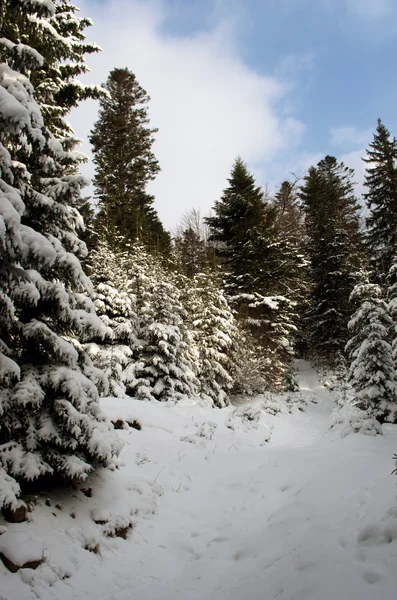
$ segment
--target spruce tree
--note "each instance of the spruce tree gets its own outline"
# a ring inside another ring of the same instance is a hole
[[[26,3],[21,0],[7,1],[2,2],[1,27],[2,37],[8,40],[0,49],[0,61],[5,61],[13,69],[28,76],[35,90],[35,98],[40,106],[45,125],[58,137],[64,138],[74,133],[64,118],[72,108],[78,105],[80,101],[89,98],[100,98],[104,92],[99,86],[82,84],[77,78],[88,70],[85,60],[85,55],[98,52],[100,48],[95,44],[86,41],[84,30],[92,24],[90,18],[80,18],[77,14],[79,9],[67,0],[55,0],[48,2],[30,2],[30,14],[26,9]],[[32,54],[32,47],[37,54]]]
[[[34,96],[35,90],[27,77],[3,62],[0,66],[0,250],[1,266],[0,289],[0,472],[1,504],[15,503],[16,487],[12,479],[28,480],[47,474],[84,479],[96,464],[110,464],[121,447],[110,424],[100,410],[98,402],[98,387],[106,388],[106,378],[94,367],[86,354],[74,340],[94,335],[104,336],[106,329],[95,313],[94,305],[86,293],[92,288],[75,254],[84,253],[85,246],[76,236],[76,229],[81,220],[75,206],[85,180],[77,173],[78,157],[64,148],[47,127]],[[27,23],[34,28],[39,10],[40,19],[51,18],[55,9],[51,2],[33,3],[9,1],[2,5],[9,16],[13,7],[17,10],[18,24],[23,39],[22,25]],[[43,66],[43,59],[36,49],[25,44],[20,53],[20,69],[26,73],[32,73]],[[4,37],[0,40],[1,56],[5,58],[15,42]],[[35,38],[29,29],[29,40]],[[41,35],[39,26],[35,35]]]
[[[197,353],[191,334],[187,326],[187,313],[182,301],[181,287],[171,280],[169,273],[159,270],[155,272],[151,271],[143,274],[143,280],[136,282],[141,289],[138,288],[138,344],[134,357],[136,362],[132,369],[127,386],[127,394],[143,399],[166,401],[178,401],[184,396],[195,396],[198,390],[198,382],[196,376]]]
[[[138,324],[136,295],[134,291],[134,282],[130,280],[136,276],[133,257],[131,252],[123,251],[113,251],[105,240],[100,242],[90,255],[87,266],[94,286],[94,294],[96,310],[108,330],[106,337],[102,339],[93,339],[85,345],[85,349],[91,358],[95,366],[105,372],[109,381],[111,393],[116,396],[124,396],[128,378],[127,374],[133,365],[133,356],[137,343],[137,328]]]
[[[154,179],[160,169],[158,162],[152,151],[152,147],[156,130],[149,127],[147,108],[149,97],[145,91],[139,84],[134,74],[126,68],[112,70],[105,85],[108,95],[101,98],[99,116],[89,138],[92,145],[96,169],[94,181],[98,205],[97,225],[116,235],[121,235],[126,243],[142,242],[153,252],[168,253],[170,246],[170,237],[163,227],[153,206],[154,198],[146,190],[147,184]]]
[[[186,304],[188,309],[189,326],[192,332],[192,338],[198,352],[198,378],[200,385],[200,394],[204,397],[210,397],[216,406],[221,407],[229,404],[229,397],[234,384],[233,376],[236,370],[236,366],[234,358],[238,336],[238,328],[233,314],[218,281],[208,273],[199,273],[187,282],[188,287]]]
[[[274,196],[273,206],[276,210],[276,227],[278,234],[278,247],[280,251],[281,259],[277,276],[279,294],[283,294],[294,301],[294,315],[293,324],[296,328],[294,335],[294,346],[302,346],[303,342],[302,330],[298,322],[307,308],[309,280],[309,263],[306,246],[306,235],[304,221],[304,212],[299,199],[297,184],[297,178],[294,182],[284,181]]]
[[[349,376],[354,392],[354,402],[357,407],[365,411],[380,422],[397,422],[397,382],[390,337],[392,323],[386,302],[383,300],[380,286],[369,283],[357,285],[351,295],[351,300],[360,306],[349,322],[349,326],[352,336],[347,345],[351,361]]]
[[[288,297],[288,287],[285,283],[290,275],[290,268],[284,261],[284,250],[277,226],[277,210],[266,198],[262,189],[256,185],[255,180],[241,159],[237,159],[234,163],[228,186],[224,191],[221,200],[215,202],[214,215],[206,219],[211,231],[211,239],[216,242],[219,257],[225,273],[226,288],[232,308],[236,310],[240,321],[260,343],[267,357],[266,367],[269,385],[279,385],[291,352],[290,339],[294,326],[295,299]]]
[[[201,273],[216,270],[216,266],[214,258],[214,248],[209,242],[209,227],[204,222],[198,209],[192,209],[184,215],[174,237],[174,250],[173,254],[176,268],[188,278],[192,278]]]
[[[363,262],[362,244],[359,229],[359,206],[353,192],[353,171],[337,161],[334,157],[327,156],[314,167],[310,168],[300,192],[304,210],[307,239],[307,250],[310,263],[310,271],[312,283],[309,300],[309,307],[305,316],[306,334],[310,351],[322,359],[332,363],[343,349],[347,341],[347,325],[353,308],[349,304],[349,297],[354,285],[358,282]]]
[[[368,209],[371,211],[366,220],[367,231],[366,238],[372,271],[374,279],[382,285],[384,284],[394,256],[397,249],[397,139],[392,136],[379,118],[376,132],[367,152],[367,157],[363,159],[367,164],[365,183],[368,191],[364,195]]]

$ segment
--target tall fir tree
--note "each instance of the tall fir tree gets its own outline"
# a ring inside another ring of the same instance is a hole
[[[353,191],[353,171],[337,161],[334,157],[326,156],[317,166],[310,168],[300,191],[300,195],[305,213],[305,221],[307,237],[307,247],[312,283],[308,309],[305,317],[307,341],[310,353],[332,364],[347,343],[347,325],[353,309],[349,302],[349,296],[354,286],[359,280],[363,262],[362,242],[359,227],[359,206]]]
[[[120,448],[120,443],[98,405],[98,388],[107,386],[106,378],[94,367],[86,354],[73,339],[105,334],[105,327],[95,313],[94,306],[87,294],[91,287],[76,255],[84,253],[85,247],[75,233],[81,219],[74,206],[86,181],[77,173],[79,157],[64,148],[46,125],[34,95],[34,87],[26,76],[3,62],[0,66],[0,244],[1,271],[0,286],[0,485],[1,492],[0,504],[15,504],[16,487],[13,478],[23,481],[37,478],[45,474],[55,474],[68,478],[85,478],[96,464],[110,464]],[[52,2],[10,2],[2,2],[3,16],[16,9],[20,39],[25,40],[23,26],[28,23],[28,37],[30,41],[40,37],[43,20],[52,18],[56,9]],[[36,68],[41,69],[45,60],[34,47],[24,44],[20,50],[20,69],[32,77]],[[0,41],[1,57],[7,61],[10,49],[15,50],[15,40],[2,37]],[[10,64],[16,66],[11,57]]]
[[[385,285],[387,275],[397,249],[397,141],[395,137],[391,137],[390,133],[379,118],[377,129],[367,151],[367,157],[363,159],[367,164],[365,182],[368,191],[364,195],[367,206],[370,212],[366,220],[366,240],[372,273],[374,280],[380,284]]]
[[[168,253],[170,249],[170,236],[164,229],[153,205],[154,198],[146,190],[147,184],[154,179],[160,169],[158,162],[152,151],[154,136],[157,130],[149,127],[147,108],[149,97],[145,91],[139,84],[134,74],[126,68],[112,70],[105,85],[108,95],[100,100],[99,116],[90,135],[96,169],[94,181],[99,211],[97,217],[97,224],[111,233],[116,231],[126,243],[141,242],[152,252]]]
[[[267,199],[262,189],[256,185],[255,180],[241,159],[237,159],[233,166],[228,187],[224,190],[221,200],[215,202],[214,215],[206,219],[211,231],[211,238],[217,243],[219,257],[225,271],[226,288],[232,307],[236,310],[240,320],[250,332],[262,344],[262,352],[268,353],[266,367],[269,385],[280,385],[283,371],[291,353],[290,342],[294,318],[295,300],[284,293],[288,286],[283,286],[292,271],[285,261],[284,251],[277,225],[277,210]]]

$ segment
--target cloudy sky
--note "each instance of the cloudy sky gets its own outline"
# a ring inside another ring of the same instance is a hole
[[[310,164],[314,164],[326,154],[332,154],[356,170],[357,182],[362,181],[362,157],[380,116],[392,133],[397,134],[397,79],[395,75],[395,59],[397,55],[397,0],[85,0],[79,3],[81,14],[93,18],[94,26],[87,31],[89,39],[99,44],[103,50],[99,55],[88,57],[91,73],[83,80],[88,83],[103,83],[113,67],[128,67],[151,97],[149,112],[152,127],[159,127],[154,150],[162,169],[151,190],[156,196],[156,207],[166,227],[173,228],[183,214],[192,207],[200,208],[202,214],[207,214],[225,186],[234,159],[240,154],[260,184],[272,190],[292,173],[300,176]],[[85,140],[97,114],[97,104],[91,100],[73,112],[70,120],[79,136]],[[88,176],[93,174],[92,164],[85,169]],[[90,153],[89,145],[84,143],[84,152]]]

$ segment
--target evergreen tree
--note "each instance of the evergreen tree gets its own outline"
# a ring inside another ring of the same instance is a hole
[[[178,271],[190,279],[199,273],[203,272],[206,268],[206,249],[203,242],[193,228],[190,227],[178,233],[180,234],[174,239],[174,256]]]
[[[78,8],[67,0],[37,1],[30,3],[30,14],[26,8],[26,3],[22,0],[6,0],[2,3],[1,26],[1,36],[8,40],[0,48],[0,61],[4,61],[13,69],[29,77],[35,91],[35,98],[41,108],[45,125],[58,137],[64,138],[73,133],[70,127],[64,118],[73,107],[77,106],[80,101],[89,98],[100,98],[104,93],[99,86],[82,84],[76,77],[88,71],[84,55],[98,52],[100,49],[96,44],[85,41],[84,29],[93,24],[90,19],[77,17]]]
[[[359,206],[353,192],[353,172],[342,163],[338,163],[334,157],[327,156],[314,167],[310,168],[301,188],[300,195],[305,213],[305,218],[312,285],[309,301],[310,305],[305,318],[308,343],[313,354],[332,363],[347,342],[347,324],[351,315],[352,308],[348,302],[351,291],[359,279],[363,261],[359,228]]]
[[[45,125],[40,109],[34,98],[34,89],[27,77],[3,62],[0,66],[0,261],[1,266],[0,291],[0,460],[1,493],[0,504],[14,503],[17,489],[12,479],[33,479],[45,474],[57,474],[64,477],[85,478],[95,464],[110,464],[121,446],[98,405],[98,386],[106,387],[106,379],[93,365],[74,339],[105,334],[105,327],[96,315],[92,301],[85,295],[91,284],[82,270],[76,254],[84,252],[84,246],[75,233],[81,218],[74,206],[85,180],[78,174],[74,174],[78,166],[78,157],[64,148]],[[9,16],[15,3],[20,25],[28,22],[33,29],[39,10],[41,20],[54,14],[52,2],[10,2],[1,5]],[[20,51],[21,69],[29,73],[42,66],[43,59],[35,48],[25,45]],[[0,39],[1,56],[7,58],[9,50],[14,48],[12,40]]]
[[[86,245],[87,249],[87,255],[88,257],[91,251],[98,243],[98,235],[95,229],[95,212],[91,202],[91,197],[82,197],[77,199],[74,205],[81,217],[81,220],[78,225],[77,229],[79,237]],[[84,259],[83,262],[85,264]]]
[[[113,251],[105,240],[99,243],[96,249],[91,252],[88,263],[88,269],[94,286],[95,304],[97,312],[108,329],[108,333],[104,339],[92,340],[84,346],[95,366],[105,372],[109,381],[111,393],[117,396],[125,395],[127,375],[133,365],[133,354],[137,344],[137,335],[138,319],[136,311],[136,297],[131,280],[133,267],[133,259],[130,252]]]
[[[379,118],[376,132],[367,152],[367,157],[363,159],[367,164],[365,183],[368,190],[364,197],[368,207],[371,211],[366,220],[367,231],[366,239],[373,275],[376,281],[383,286],[397,248],[397,141],[395,137],[392,138],[389,132]]]
[[[184,215],[174,237],[174,250],[173,255],[177,270],[187,277],[192,278],[200,273],[215,271],[217,267],[214,255],[214,249],[209,240],[210,232],[209,228],[200,215],[200,211],[196,209],[192,209]]]
[[[294,345],[298,346],[303,344],[302,328],[298,326],[298,322],[307,308],[309,281],[309,262],[306,247],[306,235],[304,221],[304,212],[299,200],[297,185],[297,179],[292,183],[288,181],[284,181],[275,195],[272,206],[276,209],[276,226],[278,233],[278,245],[281,257],[278,277],[278,293],[283,294],[294,301],[294,316],[292,323],[296,327],[294,337]]]
[[[275,212],[267,203],[262,189],[256,185],[254,177],[249,172],[244,162],[238,157],[233,166],[228,187],[224,190],[221,200],[215,202],[214,209],[214,215],[205,219],[211,230],[211,239],[218,243],[218,253],[227,272],[227,281],[230,294],[234,295],[241,292],[256,292],[270,291],[270,278],[268,264],[272,257],[270,248],[272,240],[272,226],[275,216]],[[258,249],[262,251],[258,257]]]
[[[380,422],[397,422],[397,383],[395,365],[392,355],[392,348],[390,344],[390,335],[392,320],[389,316],[386,303],[382,298],[382,290],[377,284],[362,284],[355,287],[351,295],[351,300],[360,305],[349,322],[349,329],[353,334],[347,345],[351,361],[349,376],[355,395],[355,405],[377,419]]]
[[[241,159],[237,159],[233,167],[228,187],[224,190],[221,200],[216,202],[214,208],[215,215],[206,219],[211,229],[211,237],[218,245],[218,253],[225,272],[226,289],[233,309],[237,311],[240,321],[261,344],[263,352],[267,353],[267,371],[269,384],[276,385],[280,383],[283,371],[290,356],[291,347],[285,335],[293,330],[295,300],[287,295],[288,287],[285,283],[290,275],[290,267],[284,261],[284,250],[277,226],[277,209],[268,202],[262,190],[255,184],[255,180]]]
[[[138,296],[138,334],[139,340],[135,355],[136,362],[131,372],[130,380],[127,385],[127,394],[144,399],[165,401],[170,400],[177,401],[183,397],[196,395],[198,387],[196,375],[197,367],[197,356],[192,337],[187,326],[187,314],[182,302],[181,285],[177,286],[166,272],[160,270],[143,273],[137,282]]]
[[[187,300],[190,326],[194,343],[198,352],[198,377],[200,384],[200,393],[205,397],[210,397],[216,406],[222,407],[229,403],[229,396],[234,384],[233,374],[236,370],[234,357],[238,335],[238,331],[235,319],[222,290],[214,279],[208,274],[199,273],[188,281]]]
[[[303,212],[299,202],[298,192],[296,186],[298,179],[293,183],[286,181],[282,182],[280,188],[274,196],[273,205],[276,209],[278,227],[285,237],[292,239],[300,239],[304,236],[303,217]]]
[[[390,270],[389,270],[387,282],[388,284],[388,311],[393,323],[390,331],[393,354],[393,358],[395,366],[397,373],[397,253],[394,257]]]
[[[170,236],[164,229],[152,204],[154,199],[146,190],[147,184],[154,179],[160,169],[157,160],[151,150],[156,130],[148,127],[147,104],[150,98],[137,81],[134,74],[126,68],[112,70],[105,85],[108,96],[101,98],[99,116],[90,135],[96,169],[94,180],[99,209],[97,223],[109,232],[117,232],[128,244],[137,241],[145,244],[152,252],[169,253],[170,245]]]

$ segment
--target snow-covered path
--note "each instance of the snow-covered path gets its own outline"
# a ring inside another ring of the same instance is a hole
[[[141,584],[136,591],[148,600],[203,599],[247,600],[263,598],[328,600],[335,597],[364,599],[397,598],[397,578],[392,576],[397,555],[397,545],[390,546],[389,575],[382,559],[377,563],[374,555],[367,561],[366,538],[360,543],[357,538],[364,528],[359,523],[376,496],[374,474],[380,466],[382,450],[373,454],[374,439],[362,439],[364,447],[369,440],[369,449],[357,449],[355,436],[343,443],[338,439],[321,441],[333,403],[330,392],[322,387],[312,369],[301,363],[300,368],[302,392],[315,397],[317,404],[309,404],[306,413],[283,418],[283,426],[275,429],[269,447],[249,452],[215,454],[207,468],[196,475],[189,490],[169,504],[167,514],[157,515],[162,522],[162,542],[168,563],[166,580]],[[383,474],[390,474],[390,457],[386,452]],[[395,481],[386,479],[383,484],[394,493]],[[120,593],[114,597],[127,600],[129,594]],[[156,530],[150,543],[158,539]],[[164,530],[164,516],[168,525]]]
[[[338,431],[326,431],[329,415],[333,407],[333,394],[321,386],[314,371],[303,360],[299,365],[301,391],[309,401],[306,411],[270,416],[255,425],[240,420],[240,428],[230,411],[215,411],[197,406],[168,408],[139,403],[107,402],[109,413],[138,417],[144,426],[141,432],[123,432],[127,445],[123,455],[124,466],[113,475],[113,489],[109,492],[109,481],[104,474],[87,505],[121,513],[126,503],[134,512],[135,527],[127,540],[107,538],[102,544],[100,556],[76,549],[77,533],[66,529],[66,553],[75,551],[77,564],[70,578],[46,586],[36,573],[32,584],[33,595],[7,595],[7,600],[17,598],[121,600],[141,599],[156,600],[336,600],[395,600],[397,596],[397,517],[396,480],[391,475],[393,454],[397,449],[397,427],[386,427],[384,436],[351,435],[342,439]],[[85,532],[86,523],[82,514],[79,525]],[[266,443],[269,427],[272,431],[271,440]]]

